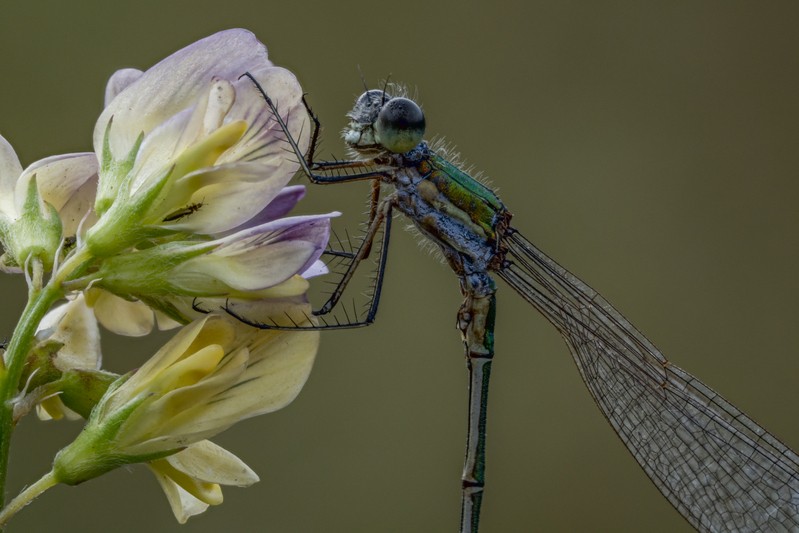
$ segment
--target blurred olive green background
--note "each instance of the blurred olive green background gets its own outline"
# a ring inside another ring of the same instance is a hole
[[[361,86],[357,66],[371,84],[389,75],[418,89],[430,133],[446,135],[469,161],[485,172],[513,213],[517,228],[610,299],[678,365],[689,369],[794,447],[799,449],[798,382],[799,200],[799,6],[793,2],[531,2],[409,1],[395,4],[353,1],[35,1],[7,0],[0,5],[0,131],[15,147],[25,165],[50,154],[88,150],[107,77],[118,67],[146,67],[192,41],[226,27],[247,27],[269,46],[272,60],[295,71],[326,127],[324,153],[344,154],[337,132]],[[154,478],[142,467],[127,468],[75,488],[56,487],[14,519],[10,531],[117,531],[424,532],[455,531],[459,516],[459,485],[465,424],[466,371],[453,318],[461,299],[454,277],[397,224],[378,322],[364,330],[325,333],[313,374],[299,398],[285,410],[241,423],[215,440],[241,456],[263,479],[250,489],[226,489],[225,503],[179,529]],[[688,526],[647,479],[596,409],[557,333],[507,287],[501,286],[489,427],[487,488],[482,531],[684,531]],[[12,451],[11,494],[45,471],[52,455],[79,430],[79,423],[40,423],[29,416],[19,428]],[[336,228],[356,228],[364,210],[367,186],[310,187],[304,211],[343,211]],[[163,339],[120,340],[106,336],[106,366],[120,372],[140,363]],[[8,337],[25,298],[22,278],[2,277],[1,333]]]

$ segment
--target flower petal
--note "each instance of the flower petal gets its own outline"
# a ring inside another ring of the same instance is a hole
[[[37,336],[39,340],[46,338],[59,342],[63,344],[55,356],[54,365],[63,372],[72,369],[94,370],[100,368],[101,360],[100,333],[94,313],[86,304],[83,294],[79,294],[74,299],[50,311],[41,322]]]
[[[233,147],[221,157],[220,162],[245,161],[265,161],[273,158],[292,159],[292,176],[300,166],[293,154],[287,157],[288,147],[285,134],[265,102],[262,94],[251,80],[245,77],[234,82],[236,93],[236,100],[228,115],[228,120],[243,119],[251,125],[242,142]],[[269,66],[248,71],[258,82],[277,108],[289,131],[303,153],[307,150],[310,138],[310,121],[302,99],[303,94],[302,89],[293,73],[281,67]]]
[[[5,138],[0,135],[0,212],[10,218],[16,218],[18,211],[14,202],[14,193],[18,179],[22,172],[22,168],[18,158],[12,147]]]
[[[173,419],[172,432],[197,434],[211,431],[215,428],[228,426],[237,421],[280,409],[292,401],[297,395],[309,376],[318,347],[320,335],[318,331],[295,331],[257,330],[253,333],[255,340],[251,346],[249,363],[236,386],[216,396],[213,403],[191,407]]]
[[[146,71],[135,81],[131,83],[112,100],[98,119],[94,134],[94,145],[98,150],[102,145],[108,121],[113,117],[113,125],[109,137],[111,155],[116,159],[123,159],[130,150],[140,133],[148,133],[167,118],[191,105],[207,90],[207,83],[215,76],[235,81],[243,72],[256,70],[270,64],[265,46],[259,42],[251,32],[241,29],[233,29],[220,32],[198,41],[176,52]]]
[[[173,329],[184,325],[179,322],[168,316],[164,313],[156,310],[155,313],[156,323],[159,331],[165,331]]]
[[[286,280],[293,274],[304,271],[314,264],[324,250],[328,240],[330,228],[329,218],[339,215],[335,212],[324,215],[313,215],[283,218],[226,237],[221,241],[228,241],[230,245],[224,245],[208,256],[196,258],[198,262],[207,257],[220,258],[236,264],[237,269],[226,272],[217,270],[216,277],[233,287],[243,290],[254,290],[271,286]],[[216,265],[209,261],[208,268],[219,267],[223,261]]]
[[[235,420],[213,428],[201,434],[198,432],[174,431],[174,420],[191,407],[205,403],[208,399],[234,386],[238,381],[247,364],[247,349],[228,356],[220,367],[215,369],[212,375],[204,377],[198,381],[183,386],[179,383],[174,383],[174,388],[153,401],[142,405],[124,422],[122,432],[126,437],[118,443],[126,447],[127,453],[134,455],[145,455],[167,449],[179,448],[217,434],[233,424]],[[209,351],[209,346],[187,358],[163,370],[148,385],[148,391],[158,394],[162,375],[168,380],[170,374],[180,370],[181,363],[190,362],[197,356]]]
[[[108,80],[106,87],[104,102],[104,106],[108,106],[115,97],[132,83],[140,78],[143,73],[141,70],[132,68],[124,68],[116,71]]]
[[[209,254],[192,259],[176,267],[170,274],[170,280],[173,285],[186,293],[218,295],[235,291],[250,292],[274,286],[290,278],[304,266],[312,256],[316,255],[317,249],[313,244],[301,241],[289,241],[260,246],[252,246],[248,253],[242,253],[231,256]]]
[[[63,227],[62,231],[65,237],[71,237],[76,235],[82,225],[83,230],[90,228],[98,220],[93,206],[96,195],[98,181],[96,176],[93,176],[80,187],[60,210],[59,214],[61,218]]]
[[[37,182],[42,198],[58,210],[62,208],[72,196],[84,183],[92,178],[96,178],[98,171],[98,164],[94,153],[75,153],[49,157],[38,161],[26,168],[22,174],[24,179],[35,174],[37,178]],[[23,194],[27,186],[17,183],[17,194]]]
[[[163,488],[174,514],[180,523],[185,523],[190,517],[203,512],[211,505],[222,503],[221,485],[247,487],[260,480],[257,475],[246,464],[233,454],[209,441],[205,440],[196,443],[176,454],[148,463],[150,468]]]
[[[235,337],[235,333],[230,323],[219,319],[219,317],[207,316],[184,327],[165,344],[120,387],[114,393],[118,396],[135,396],[137,390],[145,385],[166,368],[188,355],[210,344],[217,344],[224,347],[228,347]],[[109,402],[109,409],[114,407],[113,402]]]
[[[54,207],[62,216],[64,236],[73,236],[81,220],[91,210],[97,185],[98,163],[94,153],[77,153],[50,157],[37,161],[24,170],[17,183],[16,190],[17,197],[23,198],[29,180],[35,175],[39,191],[43,200]]]
[[[165,168],[173,163],[173,158],[186,148],[191,141],[190,137],[196,137],[200,130],[190,132],[186,131],[192,123],[193,107],[177,113],[156,126],[145,138],[137,154],[136,161],[131,173],[135,178],[131,185],[131,195],[151,185],[154,179],[160,178],[165,172]],[[111,133],[115,130],[117,126],[116,120],[111,127]]]
[[[217,483],[222,485],[246,487],[258,482],[259,478],[253,470],[234,454],[208,440],[204,440],[189,446],[186,450],[170,456],[165,459],[176,468],[202,481]]]
[[[43,399],[36,407],[37,418],[43,421],[67,419],[68,420],[79,420],[83,418],[77,413],[66,407],[58,396],[53,396]]]
[[[291,185],[283,188],[265,208],[260,212],[240,226],[226,232],[227,234],[232,233],[255,226],[267,223],[287,215],[305,195],[307,189],[302,185]]]
[[[277,196],[294,174],[288,170],[292,164],[283,158],[264,163],[245,162],[233,163],[214,167],[190,174],[178,181],[175,188],[186,188],[195,191],[188,202],[199,207],[194,213],[163,225],[174,231],[187,231],[208,234],[220,233],[242,225],[256,215]]]
[[[98,320],[106,329],[116,334],[135,337],[147,335],[152,330],[154,323],[153,311],[145,304],[139,301],[129,301],[105,291],[99,291],[93,306]]]
[[[303,278],[307,279],[329,273],[329,270],[326,264],[321,260],[316,260],[313,264],[300,274]]]
[[[185,524],[190,517],[203,513],[210,506],[203,502],[178,485],[174,480],[157,469],[157,461],[149,464],[151,470],[165,494],[175,517],[180,524]],[[156,467],[152,466],[156,463]]]

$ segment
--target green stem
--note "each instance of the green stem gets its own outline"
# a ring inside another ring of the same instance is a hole
[[[28,302],[16,327],[10,343],[5,354],[6,366],[5,371],[0,374],[0,508],[4,502],[4,496],[11,436],[14,424],[13,413],[13,399],[17,393],[19,386],[19,382],[27,355],[32,347],[35,332],[41,320],[54,302],[61,298],[62,294],[60,287],[49,284],[42,291],[34,295]]]
[[[5,503],[5,488],[7,475],[11,436],[15,424],[13,399],[18,393],[20,380],[29,353],[33,345],[35,333],[42,319],[54,303],[65,295],[61,284],[89,258],[88,251],[83,250],[76,253],[62,265],[58,272],[54,273],[47,285],[42,289],[31,288],[28,301],[13,334],[12,338],[4,355],[5,367],[0,368],[0,509]]]
[[[24,507],[45,491],[57,484],[53,471],[50,471],[32,485],[25,489],[4,508],[0,512],[0,528],[3,528],[12,517]]]

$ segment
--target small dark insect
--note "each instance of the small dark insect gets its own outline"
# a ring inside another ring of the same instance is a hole
[[[203,206],[203,202],[197,203],[189,204],[183,208],[179,209],[164,217],[163,222],[171,222],[176,221],[188,216],[197,211]]]

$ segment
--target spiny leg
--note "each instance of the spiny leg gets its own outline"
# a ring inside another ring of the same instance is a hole
[[[321,124],[317,116],[312,109],[304,94],[302,102],[313,124],[312,134],[307,156],[305,160],[307,167],[314,170],[340,170],[352,168],[359,168],[365,165],[363,161],[314,162],[314,159],[319,140],[319,133],[321,129]],[[380,200],[381,182],[379,178],[372,179],[369,204],[369,215],[367,227],[371,226],[377,215]],[[373,240],[369,240],[364,251],[364,259],[369,256]],[[269,105],[271,101],[257,82],[253,80],[264,98]],[[274,107],[270,107],[277,118],[281,118]],[[290,138],[287,128],[283,126],[284,134]],[[314,180],[315,176],[306,172],[310,179]],[[340,183],[345,180],[340,180],[332,183]],[[332,182],[326,181],[327,185]],[[251,80],[253,76],[248,76]],[[296,146],[295,142],[292,146]]]
[[[391,221],[391,206],[389,201],[379,202],[380,183],[385,171],[375,169],[374,163],[367,161],[314,162],[314,156],[318,143],[321,124],[303,95],[302,102],[313,124],[307,158],[291,134],[286,123],[279,113],[276,104],[268,95],[264,89],[251,73],[246,72],[239,77],[246,77],[252,82],[265,101],[295,154],[303,171],[313,183],[328,184],[364,180],[372,180],[368,226],[366,234],[356,254],[332,250],[325,251],[330,255],[338,257],[346,257],[351,261],[329,298],[319,310],[314,311],[313,315],[322,318],[333,310],[360,263],[369,256],[380,224],[385,220],[384,232],[371,299],[365,319],[361,321],[351,321],[348,316],[346,323],[341,323],[337,317],[335,323],[326,323],[321,326],[306,326],[288,327],[251,320],[232,309],[228,301],[222,308],[236,318],[252,326],[267,329],[336,329],[360,327],[371,324],[374,320],[379,303],[387,255]],[[332,176],[314,173],[316,169],[324,172],[348,170],[360,169],[364,171],[351,174],[341,174]]]
[[[327,161],[318,162],[314,160],[319,144],[319,134],[321,130],[321,123],[308,102],[304,94],[302,100],[304,106],[313,124],[313,128],[308,151],[305,160],[309,168],[313,170],[342,170],[352,168],[358,168],[367,166],[365,161],[357,160]],[[276,106],[271,106],[272,101],[258,83],[254,82],[259,91],[266,100],[271,110],[276,114]],[[286,128],[284,127],[284,134],[290,136]],[[252,80],[252,76],[245,74],[248,78]],[[309,177],[314,181],[314,176],[310,175]],[[341,181],[336,181],[332,183],[339,183]],[[323,183],[331,183],[326,181]]]
[[[279,325],[276,321],[264,322],[255,320],[235,310],[228,300],[222,307],[223,310],[241,322],[260,329],[299,330],[349,329],[371,325],[374,321],[379,305],[388,253],[392,216],[392,208],[391,197],[387,197],[381,204],[361,243],[352,260],[325,304],[318,310],[312,312],[313,316],[320,318],[324,323],[320,325],[302,325],[287,314],[286,318],[294,325]],[[380,252],[369,307],[363,320],[351,320],[348,316],[345,322],[337,320],[331,323],[324,318],[335,307],[357,268],[368,253],[381,225],[383,226],[383,237],[379,248]],[[195,307],[196,311],[207,312],[207,310]],[[311,317],[303,316],[310,323]],[[193,307],[197,305],[195,301]]]
[[[313,168],[315,155],[319,144],[319,134],[321,130],[321,124],[317,116],[313,111],[306,98],[304,93],[302,97],[302,102],[313,124],[313,128],[311,136],[311,140],[309,146],[306,161],[309,166]],[[265,92],[261,89],[260,85],[256,82],[256,86],[258,87],[260,93],[265,97]],[[284,132],[288,137],[288,132],[284,128]],[[247,77],[252,80],[252,75]]]
[[[378,265],[377,277],[375,281],[375,290],[372,297],[372,301],[365,321],[370,324],[374,319],[379,301],[388,249],[392,217],[393,199],[393,195],[385,198],[374,211],[375,214],[352,261],[328,299],[320,309],[314,312],[314,316],[322,316],[328,314],[336,305],[360,264],[369,254],[374,240],[381,225],[384,225],[383,237]]]
[[[367,180],[380,179],[385,173],[382,169],[376,169],[371,161],[356,161],[313,162],[313,152],[318,141],[319,122],[303,97],[303,102],[315,125],[308,159],[304,154],[290,132],[287,125],[279,113],[276,105],[251,73],[246,72],[239,77],[248,77],[264,99],[278,124],[286,135],[286,139],[297,157],[303,171],[314,184],[328,184]],[[327,171],[344,170],[357,170],[358,168],[363,170],[349,174],[324,175],[313,172],[317,170]]]
[[[371,188],[369,204],[369,220],[368,224],[371,225],[377,216],[380,200],[380,194],[381,190],[380,181],[374,180]],[[372,242],[370,241],[366,248],[364,256],[365,258],[369,256],[371,249]],[[390,224],[390,216],[389,219]]]
[[[458,327],[462,334],[469,373],[469,400],[466,454],[462,479],[462,496],[461,533],[476,533],[479,527],[480,511],[485,483],[485,447],[488,391],[491,368],[494,352],[494,330],[496,310],[495,283],[486,273],[477,273],[465,276],[461,280],[462,290],[465,295],[465,299],[458,312]]]
[[[369,219],[367,231],[359,248],[341,279],[325,304],[318,310],[314,311],[314,316],[323,316],[330,313],[337,303],[361,262],[369,256],[376,235],[381,223],[385,221],[384,233],[374,290],[366,319],[361,323],[351,323],[349,327],[371,324],[376,314],[381,290],[390,234],[391,214],[393,199],[389,196],[380,203],[380,179],[384,174],[380,171],[370,171],[347,175],[327,176],[314,174],[312,169],[331,170],[338,170],[373,167],[370,162],[362,161],[319,162],[313,160],[318,141],[318,135],[321,128],[320,122],[303,95],[302,101],[313,124],[311,139],[307,159],[302,153],[279,113],[276,106],[260,84],[250,73],[246,72],[243,76],[248,77],[256,87],[272,112],[299,160],[303,170],[312,182],[323,184],[340,183],[361,180],[372,180],[370,199]],[[347,325],[337,324],[328,327],[347,327]]]

